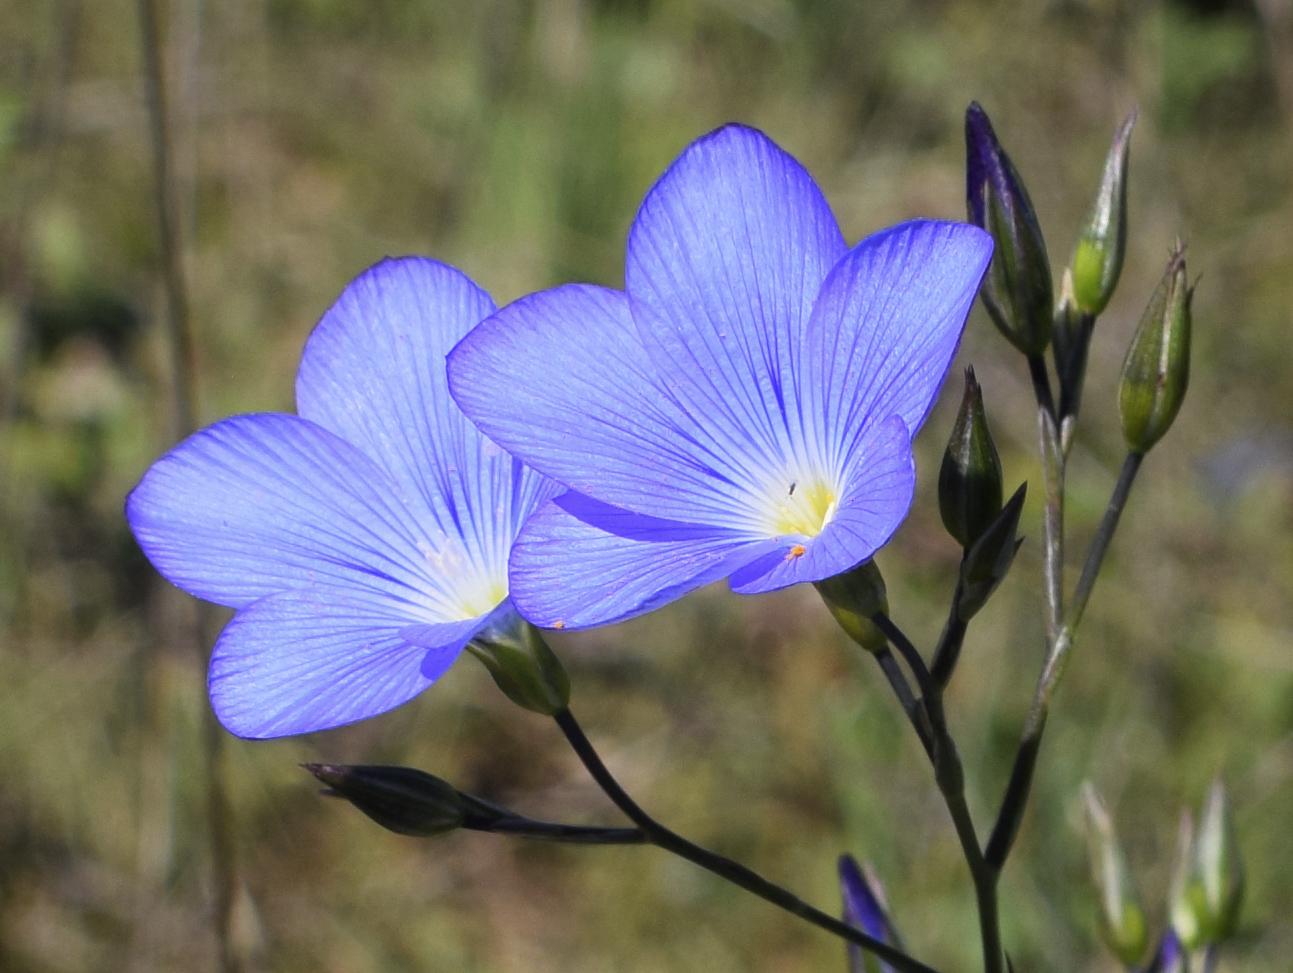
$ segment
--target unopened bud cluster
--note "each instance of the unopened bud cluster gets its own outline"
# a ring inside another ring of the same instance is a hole
[[[1148,968],[1153,973],[1185,973],[1190,952],[1225,942],[1236,934],[1244,887],[1244,873],[1225,787],[1219,780],[1213,783],[1196,828],[1190,812],[1183,813],[1169,898],[1169,926],[1159,942]],[[1138,968],[1149,942],[1147,917],[1134,886],[1132,874],[1108,812],[1091,784],[1083,786],[1093,875],[1100,898],[1097,927],[1103,941],[1127,968]]]

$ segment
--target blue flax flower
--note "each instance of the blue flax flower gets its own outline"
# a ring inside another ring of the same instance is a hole
[[[839,857],[838,868],[844,907],[843,916],[845,922],[884,943],[901,948],[901,944],[888,918],[880,896],[872,884],[872,876],[861,869],[853,855],[846,854]],[[848,947],[849,967],[850,973],[893,973],[892,967],[863,952],[857,945],[850,943]]]
[[[507,605],[506,567],[510,547],[524,519],[560,488],[502,452],[467,422],[449,397],[443,359],[449,348],[495,308],[488,295],[451,267],[424,258],[379,263],[350,284],[312,333],[305,347],[295,387],[299,415],[260,414],[231,417],[195,434],[154,464],[127,500],[127,517],[142,548],[163,576],[194,595],[238,610],[215,646],[208,679],[212,703],[222,724],[241,737],[271,737],[322,729],[373,716],[409,700],[443,673],[471,637]]]
[[[574,628],[608,622],[646,612],[708,582],[727,577],[737,592],[754,593],[834,576],[872,555],[889,538],[909,509],[915,479],[910,439],[925,419],[948,368],[992,248],[987,233],[962,223],[914,222],[883,231],[849,249],[821,192],[804,168],[757,130],[731,125],[695,142],[663,175],[643,202],[628,239],[625,291],[572,284],[522,299],[489,318],[449,354],[450,389],[458,403],[492,440],[572,490],[531,517],[513,550],[509,576],[519,612],[538,625]]]

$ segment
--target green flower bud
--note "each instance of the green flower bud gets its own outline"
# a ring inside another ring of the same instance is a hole
[[[1218,778],[1212,786],[1200,817],[1195,843],[1195,856],[1199,881],[1202,891],[1201,923],[1206,942],[1222,942],[1231,936],[1236,928],[1244,890],[1244,870],[1225,787]]]
[[[432,837],[463,827],[465,810],[458,792],[448,783],[422,771],[400,766],[331,765],[310,763],[303,766],[330,789],[325,794],[346,799],[380,826],[398,834],[415,837]]]
[[[468,643],[467,650],[484,665],[499,688],[518,706],[551,717],[568,707],[570,690],[569,678],[562,665],[535,627],[513,612],[500,621],[489,625]]]
[[[1110,950],[1128,967],[1136,965],[1144,955],[1148,944],[1148,929],[1146,917],[1134,885],[1130,869],[1118,839],[1110,816],[1093,786],[1088,781],[1082,788],[1087,817],[1089,846],[1093,877],[1100,894],[1099,929],[1101,937]]]
[[[1049,259],[1035,211],[1019,174],[999,143],[985,111],[975,102],[966,111],[967,179],[967,208],[970,222],[991,233],[995,245],[991,263],[979,293],[993,321],[1009,341],[1029,357],[1044,353],[1052,334],[1053,290]]]
[[[868,560],[845,572],[814,584],[833,617],[849,637],[865,650],[876,653],[888,647],[887,637],[869,620],[878,612],[888,613],[889,608],[884,580],[873,560]]]
[[[1095,316],[1104,310],[1118,282],[1126,250],[1126,195],[1130,137],[1138,115],[1134,110],[1117,131],[1107,157],[1101,183],[1072,260],[1072,273],[1076,306],[1080,312]]]
[[[1009,571],[1016,553],[1023,540],[1017,537],[1018,525],[1026,494],[1026,483],[1021,485],[982,535],[964,555],[961,567],[959,596],[957,602],[957,614],[962,622],[968,622],[983,606]]]
[[[981,392],[972,367],[966,370],[964,395],[940,469],[938,489],[940,511],[945,528],[965,548],[969,548],[981,537],[1002,508],[1002,470],[998,454],[987,424]]]
[[[1193,951],[1203,944],[1205,938],[1200,916],[1204,895],[1198,870],[1195,849],[1193,818],[1188,811],[1182,811],[1169,894],[1169,909],[1171,925],[1185,950]]]
[[[1179,410],[1188,386],[1193,288],[1187,284],[1184,247],[1178,244],[1164,276],[1143,315],[1124,362],[1120,390],[1120,409],[1125,440],[1132,452],[1145,454],[1167,431]]]

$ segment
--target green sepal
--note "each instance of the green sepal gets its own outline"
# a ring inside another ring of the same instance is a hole
[[[1209,942],[1220,943],[1231,937],[1236,929],[1245,886],[1244,868],[1226,790],[1222,781],[1218,778],[1212,785],[1200,817],[1195,842],[1196,866],[1203,899],[1199,911],[1204,939]]]
[[[981,388],[971,367],[966,369],[963,399],[940,468],[938,490],[940,512],[945,528],[965,548],[971,547],[984,533],[1001,510],[1003,497],[1001,463],[986,420]]]
[[[1088,781],[1083,788],[1092,873],[1100,898],[1098,926],[1102,940],[1126,967],[1135,967],[1145,955],[1149,940],[1147,919],[1132,878],[1132,874],[1109,814],[1093,786]]]
[[[1142,317],[1123,365],[1119,401],[1124,437],[1131,451],[1144,455],[1165,434],[1179,411],[1188,387],[1190,363],[1192,287],[1187,283],[1184,247],[1178,244],[1165,273]]]
[[[1026,495],[1027,483],[1018,488],[980,538],[965,554],[962,560],[956,610],[960,621],[968,622],[983,606],[1009,571],[1016,553],[1023,540],[1017,536],[1019,521]]]
[[[846,634],[856,643],[869,652],[876,653],[888,648],[888,639],[870,619],[879,611],[887,615],[889,608],[885,583],[878,567],[873,560],[868,560],[847,571],[814,583],[829,611]]]
[[[1116,132],[1105,163],[1101,183],[1076,248],[1071,265],[1075,303],[1080,312],[1094,316],[1099,315],[1106,307],[1116,287],[1125,258],[1127,231],[1127,204],[1126,200],[1130,137],[1138,115],[1133,110]]]
[[[548,716],[552,716],[568,708],[570,692],[569,676],[537,628],[513,613],[501,622],[489,626],[468,643],[467,650],[484,665],[498,687],[513,702],[528,710]]]

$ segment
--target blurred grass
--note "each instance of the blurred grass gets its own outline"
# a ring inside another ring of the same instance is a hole
[[[1019,969],[1113,970],[1093,942],[1093,905],[1075,812],[1079,781],[1091,777],[1112,807],[1158,924],[1179,807],[1198,803],[1219,771],[1231,787],[1250,878],[1244,940],[1223,965],[1251,971],[1284,970],[1293,947],[1293,853],[1286,838],[1293,797],[1293,221],[1289,3],[1228,3],[767,0],[488,0],[475,4],[326,0],[173,0],[168,46],[206,421],[235,412],[291,408],[292,374],[306,333],[349,278],[385,254],[426,253],[462,266],[501,302],[568,279],[620,284],[624,236],[644,191],[689,140],[732,118],[761,126],[816,174],[851,240],[902,218],[963,214],[961,113],[972,98],[986,105],[1036,199],[1057,268],[1068,258],[1114,126],[1134,104],[1143,113],[1132,144],[1132,240],[1122,286],[1096,332],[1082,429],[1070,470],[1070,549],[1085,549],[1122,456],[1114,402],[1120,356],[1177,234],[1186,237],[1198,286],[1195,382],[1175,429],[1145,464],[1051,722],[1031,811],[1002,887],[1008,945]],[[212,969],[199,733],[203,674],[183,640],[191,605],[157,579],[133,544],[120,513],[123,496],[172,438],[134,5],[124,0],[0,0],[0,970],[9,972]],[[843,969],[838,944],[652,849],[569,850],[463,834],[424,844],[382,833],[347,807],[318,798],[298,761],[408,762],[537,815],[612,823],[616,818],[542,720],[509,708],[480,672],[462,664],[422,698],[383,719],[310,738],[230,746],[229,765],[245,885],[236,907],[239,951],[253,971],[797,971]],[[833,858],[844,849],[876,861],[908,938],[923,958],[951,972],[978,964],[972,898],[949,824],[912,739],[876,673],[851,652],[808,590],[743,599],[715,586],[645,620],[559,639],[574,679],[576,709],[628,788],[664,820],[834,909]],[[1041,640],[1038,544],[1030,539],[1013,577],[975,625],[948,701],[979,821],[995,808],[1036,673]],[[917,443],[920,484],[915,512],[882,558],[897,619],[926,647],[936,638],[958,557],[939,527],[931,486],[955,402],[947,398]],[[959,357],[977,367],[1010,479],[1038,485],[1026,373],[976,310]]]

